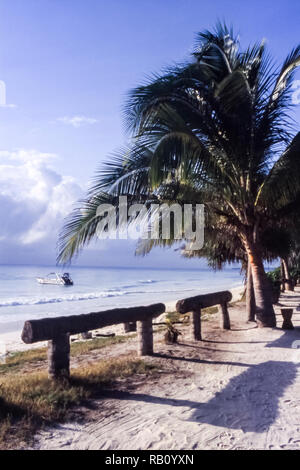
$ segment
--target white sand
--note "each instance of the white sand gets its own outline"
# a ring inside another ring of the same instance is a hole
[[[245,323],[245,310],[241,304],[230,309],[232,331],[220,331],[218,315],[214,315],[211,321],[203,323],[203,335],[205,341],[194,343],[184,334],[182,344],[170,346],[155,342],[155,349],[160,354],[150,360],[173,372],[169,374],[163,373],[153,379],[136,378],[135,385],[124,390],[121,381],[114,391],[108,391],[102,400],[94,400],[92,410],[84,423],[74,420],[40,432],[35,445],[37,449],[239,449],[300,449],[300,381],[299,368],[300,350],[291,348],[293,341],[300,341],[300,317],[299,313],[300,289],[294,293],[288,293],[281,297],[281,304],[293,306],[295,310],[293,321],[296,328],[292,332],[279,329],[259,329],[252,323]],[[281,317],[277,308],[278,327],[281,327]],[[135,346],[126,344],[127,349]]]

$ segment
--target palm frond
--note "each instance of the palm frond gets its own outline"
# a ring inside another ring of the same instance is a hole
[[[154,153],[147,147],[140,144],[129,147],[125,147],[113,153],[107,161],[96,173],[93,183],[89,191],[90,196],[97,194],[102,191],[117,195],[147,194],[149,191],[149,173],[151,161]]]
[[[293,73],[298,66],[300,66],[300,45],[295,47],[287,57],[284,62],[277,79],[275,85],[273,92],[271,96],[271,100],[274,101],[278,100],[283,93],[287,90],[289,84],[293,77]]]
[[[63,228],[59,235],[58,246],[58,251],[57,262],[64,264],[70,262],[73,257],[77,255],[84,246],[89,244],[91,240],[95,238],[98,224],[100,218],[97,214],[98,207],[102,204],[116,204],[116,198],[106,193],[101,192],[96,196],[86,198],[85,200],[81,201],[79,206],[73,210],[66,220]]]
[[[295,197],[300,191],[300,131],[282,155],[276,162],[262,185],[261,190],[259,191],[256,203],[260,204],[262,199],[264,205],[268,205],[270,207],[280,208],[294,201]]]

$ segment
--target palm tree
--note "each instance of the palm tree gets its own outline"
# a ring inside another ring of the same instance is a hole
[[[129,195],[132,201],[148,201],[159,196],[168,184],[179,185],[194,196],[193,202],[204,202],[207,212],[221,217],[229,226],[234,228],[251,264],[258,322],[259,326],[272,327],[276,324],[271,292],[264,268],[261,236],[264,226],[277,217],[282,216],[298,197],[300,189],[300,132],[296,136],[290,119],[291,85],[294,68],[300,64],[300,46],[293,49],[279,69],[275,69],[264,44],[257,44],[242,51],[232,30],[225,25],[218,24],[214,32],[206,31],[199,33],[193,59],[185,64],[172,67],[161,75],[152,77],[148,83],[131,91],[125,110],[126,122],[133,139],[130,147],[109,162],[103,170],[97,173],[97,180],[81,207],[73,212],[60,237],[58,261],[69,261],[95,234],[97,219],[95,207],[102,199],[110,198],[112,202],[120,194]]]

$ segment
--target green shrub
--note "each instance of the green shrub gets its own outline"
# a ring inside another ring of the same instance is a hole
[[[279,299],[280,294],[281,282],[281,271],[280,267],[279,267],[267,273],[267,276],[270,282],[272,287],[273,299],[273,303],[277,303]]]

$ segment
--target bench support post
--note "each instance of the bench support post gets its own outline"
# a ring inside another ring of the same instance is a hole
[[[286,330],[290,330],[294,329],[294,327],[292,321],[291,321],[293,313],[293,308],[281,308],[281,313],[283,317],[283,320],[282,329]]]
[[[69,334],[62,334],[48,342],[48,372],[49,378],[55,380],[68,379],[70,374],[70,347]]]
[[[230,319],[227,304],[226,302],[220,305],[222,315],[221,320],[221,327],[224,329],[230,330],[231,326],[230,323]]]
[[[202,340],[201,331],[201,309],[199,308],[197,309],[192,311],[192,336],[195,341],[200,341]]]
[[[143,321],[139,321],[137,322],[138,344],[138,355],[141,356],[149,355],[153,355],[153,335],[152,318],[150,318]]]

